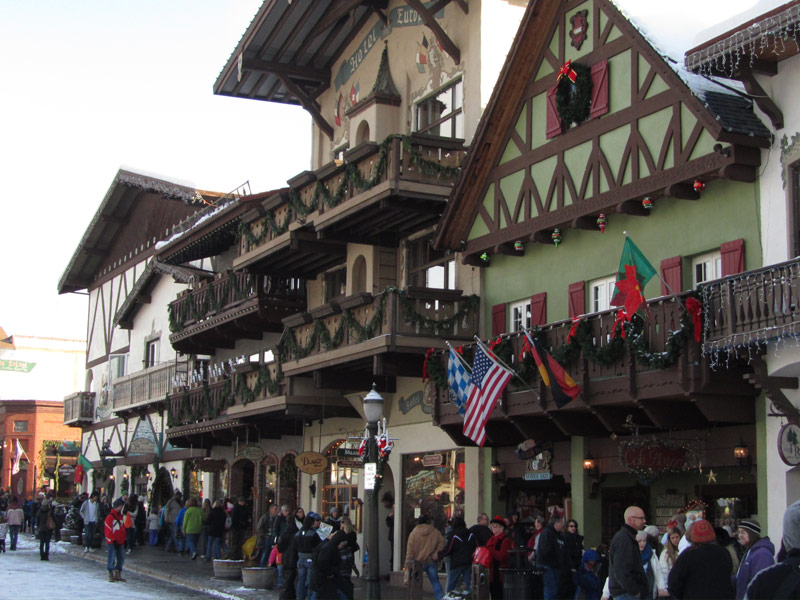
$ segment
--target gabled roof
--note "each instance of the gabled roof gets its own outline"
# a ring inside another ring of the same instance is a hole
[[[165,264],[153,259],[141,274],[117,312],[114,318],[114,325],[126,329],[132,328],[133,320],[141,305],[149,302],[149,295],[159,278],[164,275],[169,275],[177,282],[188,283],[205,279],[209,280],[213,278],[213,273],[189,267],[183,267]]]
[[[531,81],[547,55],[551,62],[560,58],[553,55],[548,45],[566,11],[573,10],[578,6],[558,0],[532,0],[528,6],[486,109],[482,115],[459,178],[451,194],[449,203],[437,230],[435,245],[440,248],[463,249],[467,235],[480,210],[490,172],[498,163],[506,148],[506,139],[514,125],[522,101],[530,91]],[[769,146],[769,132],[752,113],[749,100],[708,78],[703,78],[690,73],[655,49],[639,29],[609,0],[594,0],[597,5],[612,18],[624,37],[647,59],[657,73],[712,136],[716,140],[747,146],[765,147]]]
[[[87,288],[104,266],[111,264],[123,264],[140,252],[148,250],[157,240],[162,239],[170,227],[196,210],[196,204],[206,199],[216,199],[222,195],[214,192],[199,191],[193,188],[143,174],[121,169],[117,173],[65,270],[58,284],[58,293],[65,293]],[[137,222],[135,227],[127,227],[134,217]]]

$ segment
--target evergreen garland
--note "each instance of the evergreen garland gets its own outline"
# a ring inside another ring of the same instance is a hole
[[[234,397],[239,399],[244,406],[253,401],[265,390],[269,395],[273,395],[278,391],[280,383],[283,379],[283,374],[278,364],[278,370],[274,379],[272,378],[268,365],[265,364],[260,367],[255,385],[252,389],[247,385],[246,376],[242,375],[237,377]]]

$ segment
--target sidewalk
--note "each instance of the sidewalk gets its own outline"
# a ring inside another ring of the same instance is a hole
[[[278,591],[249,588],[243,586],[242,581],[218,579],[213,576],[213,563],[198,558],[194,560],[164,551],[163,546],[137,546],[130,554],[126,554],[123,573],[127,570],[143,575],[189,588],[199,592],[209,593],[230,600],[278,600]],[[82,546],[70,544],[63,547],[69,554],[99,563],[98,568],[105,568],[107,557],[105,546],[100,549],[94,549],[89,553],[84,554]],[[406,600],[408,589],[389,586],[388,582],[381,582],[381,600]],[[366,583],[364,579],[354,578],[355,598],[360,600],[366,598]]]

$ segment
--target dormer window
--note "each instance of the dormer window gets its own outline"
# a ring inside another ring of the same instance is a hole
[[[417,287],[437,289],[456,289],[455,264],[454,256],[443,251],[434,249],[431,244],[432,236],[425,237],[409,242],[407,255],[408,275],[408,284],[413,287]]]
[[[459,79],[416,104],[416,132],[428,135],[451,138],[464,139],[463,88],[463,82]]]

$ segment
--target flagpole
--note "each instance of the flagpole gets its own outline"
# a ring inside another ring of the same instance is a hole
[[[531,391],[535,393],[538,399],[540,399],[538,391],[532,387],[531,387],[529,383],[523,379],[518,374],[513,368],[509,366],[493,352],[485,346],[480,338],[477,335],[473,337],[479,345],[489,354],[502,366],[508,370]]]
[[[462,365],[468,373],[471,373],[472,367],[468,365],[462,355],[452,347],[449,341],[445,340],[445,343],[449,349],[449,350],[453,351],[456,356]]]
[[[659,269],[654,271],[656,275],[671,295],[673,302],[678,301],[677,294],[662,276]],[[678,302],[681,309],[685,314],[689,314],[686,309],[682,302]],[[627,231],[622,231],[623,235],[627,238],[631,239]],[[646,309],[649,314],[649,309],[646,305]]]

